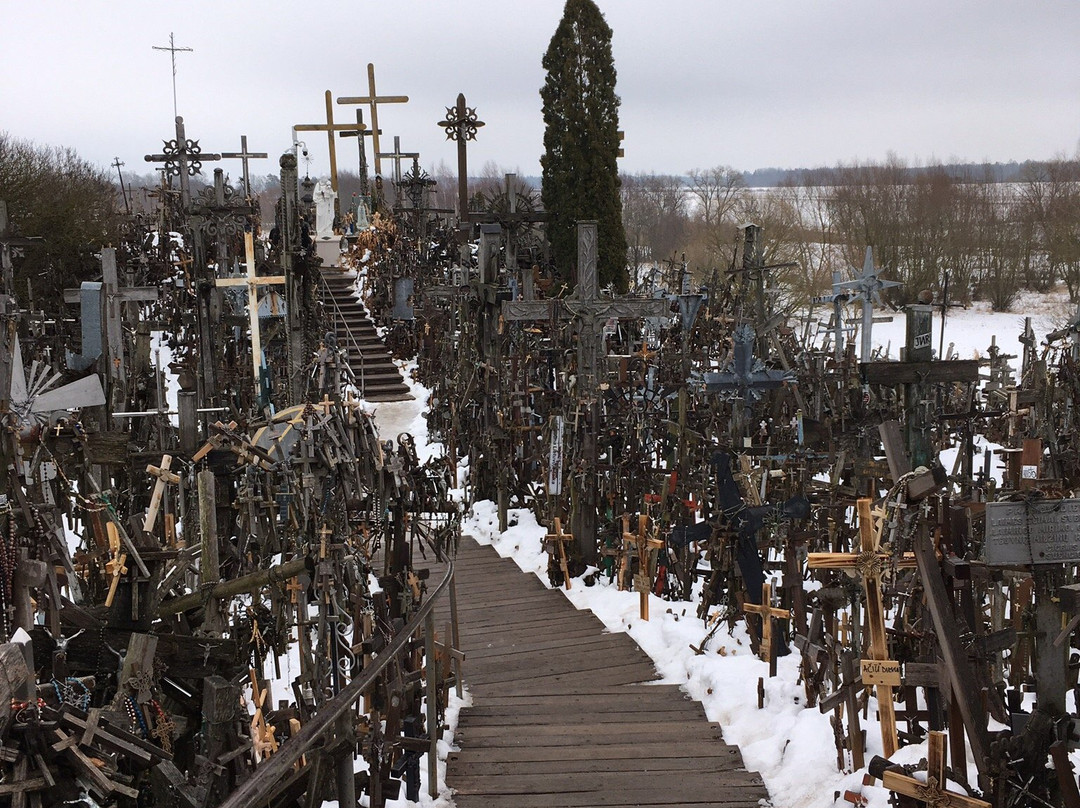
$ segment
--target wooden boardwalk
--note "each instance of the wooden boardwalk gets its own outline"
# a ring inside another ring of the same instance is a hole
[[[676,685],[644,684],[658,678],[653,663],[626,634],[609,634],[593,614],[576,610],[560,593],[546,589],[535,576],[523,574],[513,562],[463,536],[456,564],[465,681],[473,697],[473,707],[461,711],[455,743],[461,748],[449,756],[446,778],[458,808],[559,808],[563,806],[759,806],[768,796],[759,776],[745,770],[738,749],[723,743],[720,726],[709,723],[700,704],[689,699]]]

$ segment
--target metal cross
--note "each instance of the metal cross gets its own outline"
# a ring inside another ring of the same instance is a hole
[[[249,173],[249,159],[267,159],[268,153],[256,153],[248,152],[247,139],[247,135],[241,135],[241,148],[240,152],[222,152],[221,157],[225,159],[240,159],[242,163],[244,192],[246,197],[251,197],[251,191]]]
[[[174,117],[178,115],[177,106],[176,83],[176,62],[175,57],[177,52],[193,52],[193,48],[187,47],[179,47],[175,45],[173,32],[170,31],[169,46],[151,46],[154,51],[170,51],[172,71],[172,83],[174,106]]]
[[[458,214],[460,222],[467,222],[469,218],[468,201],[467,141],[475,140],[478,128],[484,126],[484,122],[479,120],[475,109],[467,106],[464,94],[459,93],[454,107],[446,107],[446,118],[437,124],[446,130],[446,138],[457,143],[458,169]]]
[[[181,197],[185,212],[190,204],[190,190],[189,177],[200,173],[203,162],[218,161],[223,156],[213,153],[203,153],[197,140],[187,139],[182,116],[175,117],[176,136],[174,140],[164,142],[163,153],[144,156],[146,162],[165,163],[165,174],[170,177],[179,175],[181,188]]]
[[[881,280],[878,276],[878,271],[873,262],[872,247],[868,246],[861,275],[854,280],[834,283],[834,292],[839,289],[848,289],[854,292],[852,299],[862,298],[861,338],[860,361],[865,362],[870,361],[872,349],[871,333],[874,304],[883,305],[881,290],[901,286],[901,282]]]

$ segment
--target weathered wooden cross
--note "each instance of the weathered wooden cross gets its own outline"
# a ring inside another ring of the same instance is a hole
[[[459,93],[454,107],[446,107],[446,117],[437,124],[446,130],[446,139],[457,142],[458,172],[458,219],[463,225],[469,221],[467,151],[467,142],[476,138],[478,128],[486,124],[479,120],[475,108],[467,107],[464,93]]]
[[[638,563],[637,573],[633,577],[633,590],[639,593],[639,614],[642,620],[649,621],[649,595],[651,591],[657,552],[664,546],[661,539],[647,535],[650,518],[647,514],[639,514],[637,534],[628,531],[628,517],[624,517],[624,527],[623,538],[624,546],[633,547],[636,552]],[[620,574],[620,584],[623,576]]]
[[[359,124],[347,123],[334,123],[333,104],[331,90],[325,90],[326,123],[320,124],[297,124],[292,127],[294,131],[321,131],[326,132],[328,139],[330,174],[331,185],[336,195],[338,191],[338,180],[336,150],[336,132],[354,131]]]
[[[857,510],[860,539],[860,553],[809,553],[807,566],[811,569],[838,569],[858,573],[862,579],[866,603],[866,617],[871,638],[865,652],[870,661],[888,662],[888,648],[882,594],[882,580],[888,566],[894,560],[890,555],[879,550],[880,533],[874,528],[870,499],[862,498],[857,501]],[[878,684],[876,690],[878,699],[883,747],[887,758],[898,749],[898,742],[892,692],[893,684]],[[914,566],[914,560],[905,558],[895,560],[901,566]]]
[[[566,544],[573,541],[573,534],[563,532],[560,517],[555,517],[553,521],[554,531],[548,533],[544,538],[549,551],[553,556],[557,555],[560,568],[564,578],[565,590],[572,589],[566,551]]]
[[[889,762],[876,757],[871,763],[871,774],[879,774],[886,789],[913,798],[931,808],[991,808],[991,803],[961,793],[948,790],[947,786],[945,758],[946,746],[946,736],[945,732],[931,731],[929,735],[927,761],[926,782],[886,767]]]
[[[151,499],[143,524],[143,531],[148,533],[153,530],[167,484],[171,483],[177,486],[180,482],[180,476],[169,470],[173,459],[171,455],[163,454],[160,467],[147,464],[146,471],[157,479],[152,492]]]
[[[374,167],[376,175],[381,175],[381,167],[379,134],[381,134],[378,119],[378,104],[407,103],[409,99],[406,95],[390,96],[379,96],[376,91],[375,70],[373,63],[368,63],[367,68],[369,90],[367,96],[355,97],[340,97],[336,99],[338,104],[347,105],[369,105],[371,121],[372,143],[375,155]]]
[[[776,656],[774,651],[773,630],[775,621],[779,619],[791,619],[790,609],[774,607],[772,603],[772,589],[770,584],[766,582],[762,585],[761,604],[743,603],[743,611],[756,614],[761,618],[761,625],[759,649],[759,658],[770,664],[770,676],[774,676],[776,672]]]

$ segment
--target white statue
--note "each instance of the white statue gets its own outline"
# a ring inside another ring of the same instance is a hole
[[[335,203],[336,195],[329,180],[320,180],[317,184],[313,194],[316,211],[316,238],[320,239],[327,238],[333,238],[334,234]]]

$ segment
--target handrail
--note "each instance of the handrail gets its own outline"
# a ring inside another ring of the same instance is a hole
[[[354,704],[405,646],[420,627],[430,617],[437,599],[453,583],[454,565],[452,560],[442,581],[423,603],[405,626],[382,651],[374,664],[366,668],[335,697],[323,705],[313,718],[288,740],[218,807],[220,808],[255,808],[293,770],[293,766],[338,719]],[[428,665],[428,676],[435,676],[435,666],[430,659]],[[428,734],[436,732],[436,727],[428,725]]]
[[[360,357],[360,383],[359,387],[361,396],[365,394],[365,355],[357,339],[349,326],[348,322],[340,308],[324,274],[320,271],[319,273],[320,283],[325,287],[328,298],[334,310],[335,319],[340,321],[344,326],[349,341],[356,349]],[[348,357],[346,352],[346,364]]]

